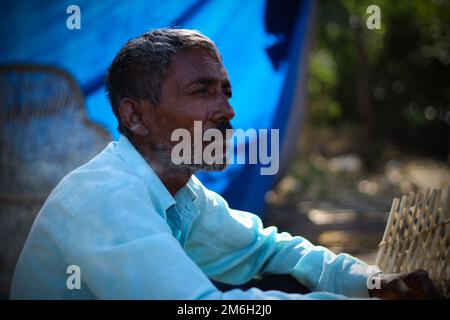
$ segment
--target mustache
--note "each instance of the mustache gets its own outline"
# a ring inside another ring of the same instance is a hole
[[[216,129],[217,129],[224,135],[226,134],[226,130],[233,129],[233,128],[230,122],[228,121],[222,121],[217,124]]]

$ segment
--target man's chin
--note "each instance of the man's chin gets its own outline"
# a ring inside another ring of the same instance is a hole
[[[228,166],[228,164],[204,164],[206,165],[202,165],[200,170],[204,171],[213,172],[220,172],[225,170]]]
[[[186,164],[176,166],[181,167],[188,169],[194,173],[199,171],[212,172],[219,172],[223,171],[227,168],[229,164],[225,163],[221,164],[215,163],[209,164],[205,163],[201,164],[196,164],[184,165]]]

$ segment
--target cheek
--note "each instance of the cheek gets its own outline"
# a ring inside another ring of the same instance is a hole
[[[199,99],[189,99],[184,101],[178,105],[178,107],[174,113],[173,117],[179,119],[183,123],[187,124],[191,124],[195,121],[200,121],[204,122],[208,120],[209,116],[209,112],[210,108],[208,108],[208,104],[203,100]]]

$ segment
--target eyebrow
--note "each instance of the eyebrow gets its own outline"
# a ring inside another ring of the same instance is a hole
[[[227,79],[222,80],[218,78],[210,77],[206,76],[202,76],[188,83],[184,88],[187,89],[193,86],[198,85],[214,85],[218,83],[222,83],[222,86],[226,87],[231,89],[231,84],[229,80]]]

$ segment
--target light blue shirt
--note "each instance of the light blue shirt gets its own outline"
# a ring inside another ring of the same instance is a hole
[[[294,237],[287,233],[279,233],[275,227],[264,228],[259,217],[247,212],[231,209],[221,196],[205,187],[195,176],[173,197],[152,169],[125,136],[121,136],[118,142],[112,142],[97,156],[65,177],[52,192],[35,220],[17,264],[11,290],[11,299],[339,299],[347,297],[368,297],[367,281],[368,273],[366,264],[346,254],[337,255],[298,236]],[[284,293],[279,291],[264,291],[254,288],[245,291],[237,289],[225,292],[219,291],[209,279],[232,284],[241,284],[264,274],[289,274],[314,292],[305,295]],[[69,265],[79,266],[80,289],[67,286],[72,273],[66,273]]]

